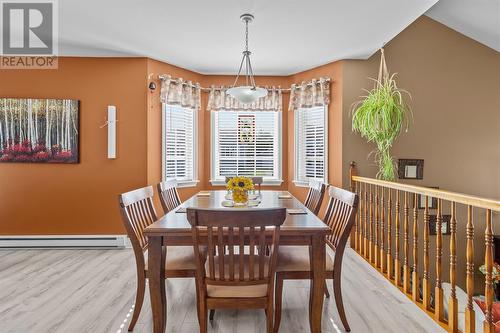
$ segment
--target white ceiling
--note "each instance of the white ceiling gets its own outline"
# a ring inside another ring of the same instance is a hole
[[[61,12],[59,55],[76,56],[147,56],[202,73],[234,74],[239,64],[243,47],[244,27],[239,18],[242,13],[249,12],[255,15],[256,19],[250,26],[250,47],[255,74],[287,75],[340,59],[368,57],[431,7],[438,0],[380,0],[376,1],[356,0],[211,0],[152,0],[148,1],[126,0],[65,0],[58,3]]]
[[[250,26],[250,49],[253,53],[252,62],[256,75],[287,75],[341,59],[363,59],[369,57],[386,42],[390,40],[435,4],[439,0],[272,0],[151,0],[147,1],[129,0],[59,0],[60,16],[60,55],[73,56],[146,56],[205,74],[234,74],[239,64],[243,47],[244,27],[239,18],[242,13],[250,12],[257,18]],[[498,50],[500,42],[498,24],[499,15],[493,10],[500,0],[442,0],[428,12],[429,16]]]
[[[441,0],[429,10],[426,15],[447,26],[500,52],[500,0]]]

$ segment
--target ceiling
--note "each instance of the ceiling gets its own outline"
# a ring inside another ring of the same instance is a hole
[[[443,24],[463,34],[500,52],[500,0],[441,0],[429,10],[426,15]]]
[[[183,1],[151,0],[147,2],[134,0],[59,0],[60,15],[59,28],[60,33],[59,54],[66,56],[145,56],[206,74],[234,74],[239,64],[244,44],[244,27],[239,18],[241,14],[249,12],[255,15],[255,20],[250,26],[250,47],[254,72],[259,75],[287,75],[341,59],[365,59],[390,40],[435,4],[439,0],[379,0],[375,1],[357,0],[219,0],[213,1],[199,0]],[[444,3],[433,8],[429,13],[432,18],[473,35],[484,36],[484,30],[491,29],[490,24],[480,22],[479,28],[471,24],[477,19],[460,20],[470,9],[471,3],[484,2],[498,2],[498,0],[440,0]],[[468,9],[456,10],[451,14],[446,8],[456,2],[466,3]],[[484,43],[495,45],[495,36],[486,37]],[[486,13],[489,23],[492,14]]]

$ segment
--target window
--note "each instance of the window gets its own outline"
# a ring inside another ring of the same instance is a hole
[[[294,184],[301,186],[307,186],[310,180],[315,180],[323,182],[327,182],[327,137],[327,126],[328,122],[327,115],[327,108],[322,106],[311,108],[295,110],[295,177]]]
[[[173,179],[177,180],[179,186],[193,186],[197,183],[196,176],[196,147],[195,143],[196,123],[196,110],[175,105],[163,104],[163,163],[162,168],[163,176],[163,180],[169,180]]]
[[[247,112],[239,111],[212,111],[212,185],[224,184],[226,176],[263,176],[264,184],[273,185],[281,185],[281,167],[280,163],[281,153],[281,113],[268,111]]]

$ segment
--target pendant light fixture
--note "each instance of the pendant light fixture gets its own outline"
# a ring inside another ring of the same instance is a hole
[[[254,18],[254,16],[250,14],[244,14],[239,17],[245,25],[245,48],[237,76],[231,88],[227,90],[227,93],[242,103],[247,104],[255,102],[259,98],[263,97],[267,95],[267,90],[256,86],[252,68],[250,58],[251,53],[248,49],[248,24],[252,22]],[[245,74],[246,86],[236,86],[236,85],[244,67],[245,69]]]

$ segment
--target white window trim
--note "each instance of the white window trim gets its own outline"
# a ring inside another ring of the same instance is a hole
[[[308,187],[310,181],[298,180],[298,140],[298,116],[299,118],[298,112],[294,111],[294,173],[294,178],[293,182],[295,186],[300,187]],[[328,137],[329,139],[328,132],[329,125],[328,120],[328,105],[323,106],[324,110],[324,122],[325,126],[324,133],[324,158],[325,156],[324,164],[324,168],[325,172],[324,177],[324,182],[328,183],[329,178],[328,177]]]
[[[281,186],[283,182],[282,175],[282,132],[283,118],[281,112],[277,111],[278,113],[278,166],[277,168],[278,172],[277,179],[264,179],[262,186]],[[210,125],[211,134],[210,149],[211,147],[210,155],[211,161],[210,166],[211,164],[211,178],[209,181],[212,186],[225,186],[226,184],[225,179],[216,179],[215,174],[216,169],[215,162],[216,164],[215,157],[215,112],[219,111],[211,111],[211,127]],[[270,111],[261,111],[264,112],[272,112]]]
[[[195,109],[193,112],[193,180],[177,181],[177,187],[179,188],[196,187],[200,181],[198,178],[198,120],[198,112],[200,111]],[[166,172],[165,158],[166,146],[165,144],[166,140],[166,130],[165,125],[166,117],[164,108],[166,103],[161,103],[162,125],[162,163],[162,173],[161,177],[163,182],[167,180],[165,176]]]

